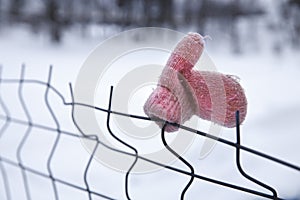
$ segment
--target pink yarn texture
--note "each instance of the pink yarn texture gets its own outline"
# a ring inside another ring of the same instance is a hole
[[[144,113],[153,119],[160,119],[166,121],[182,124],[194,115],[196,115],[205,120],[208,120],[226,127],[232,128],[236,126],[235,117],[235,113],[238,109],[240,113],[240,124],[244,121],[247,111],[247,100],[243,89],[233,76],[222,74],[218,72],[204,71],[197,71],[192,69],[202,54],[204,47],[204,41],[202,36],[197,33],[188,33],[177,45],[171,54],[161,75],[156,89],[152,93],[147,100],[144,106]],[[168,132],[173,132],[179,129],[175,126],[167,125],[165,129]],[[158,126],[162,127],[162,122],[157,122]]]

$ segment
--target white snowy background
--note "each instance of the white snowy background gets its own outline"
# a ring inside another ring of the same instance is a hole
[[[283,50],[278,54],[271,49],[274,38],[262,28],[259,32],[254,46],[250,34],[244,34],[243,45],[246,50],[241,54],[232,53],[226,42],[227,34],[221,39],[215,38],[207,41],[207,51],[220,72],[238,76],[248,98],[248,112],[246,120],[241,127],[242,135],[242,144],[300,166],[300,134],[299,130],[300,114],[300,89],[299,85],[300,69],[300,62],[299,51],[285,46],[284,40],[280,42]],[[1,79],[19,78],[22,64],[26,65],[25,78],[37,79],[46,81],[49,68],[53,64],[53,71],[51,83],[64,95],[67,101],[71,101],[68,83],[75,83],[81,65],[95,46],[108,37],[121,31],[115,27],[108,28],[104,35],[97,26],[87,27],[89,37],[84,38],[76,28],[67,31],[61,44],[52,44],[44,34],[32,34],[27,26],[12,26],[0,30],[0,64],[2,68]],[[199,136],[193,145],[184,156],[193,166],[197,174],[254,189],[266,193],[270,192],[250,182],[240,175],[235,165],[235,149],[218,143],[210,154],[204,159],[199,160],[199,151],[197,145],[203,139]],[[300,172],[247,153],[242,153],[242,161],[245,171],[276,189],[280,197],[287,199],[300,199]],[[130,175],[129,189],[132,199],[179,199],[181,191],[190,178],[165,169],[156,172],[136,175]],[[81,144],[79,139],[62,135],[51,164],[54,176],[62,180],[84,187],[83,174],[89,155]],[[47,159],[57,134],[54,132],[33,128],[22,151],[22,158],[25,165],[47,174]],[[125,199],[124,186],[124,180],[125,174],[114,171],[93,160],[88,176],[88,180],[91,190],[118,199]],[[186,199],[264,199],[256,196],[224,187],[200,180],[195,180],[186,194]],[[55,124],[48,111],[44,102],[44,88],[33,85],[24,85],[24,98],[34,122],[55,128]],[[28,126],[11,123],[0,139],[0,156],[17,162],[16,153],[18,145]],[[9,84],[1,83],[0,90],[1,96],[9,109],[11,117],[26,120],[26,116],[23,111],[18,100],[18,84]],[[55,199],[50,179],[42,177],[26,172],[29,183],[29,188],[32,199]],[[26,199],[22,176],[21,168],[2,162],[6,172],[9,184],[11,199]],[[49,93],[50,103],[58,118],[62,129],[76,132],[70,117],[70,108],[62,105],[58,97]],[[87,192],[76,189],[57,183],[59,199],[88,199]],[[234,129],[223,128],[221,136],[234,142],[236,138]],[[0,178],[0,199],[6,199],[4,183],[1,173]],[[185,170],[189,170],[179,162],[172,165]],[[238,24],[239,30],[244,31],[242,19]],[[92,199],[103,199],[94,195]],[[5,123],[1,118],[1,126]],[[3,108],[0,116],[4,115]],[[109,94],[109,87],[105,93]],[[185,32],[194,30],[190,29]]]

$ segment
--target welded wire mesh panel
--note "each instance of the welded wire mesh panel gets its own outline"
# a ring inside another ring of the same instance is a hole
[[[121,139],[111,126],[111,116],[115,115],[142,120],[152,121],[149,117],[134,115],[127,113],[121,113],[116,110],[112,110],[113,95],[113,87],[110,88],[108,104],[100,108],[93,105],[87,105],[74,99],[72,84],[69,85],[69,94],[63,94],[51,83],[52,67],[49,68],[48,80],[41,80],[27,79],[25,66],[23,66],[19,77],[13,78],[0,77],[0,104],[1,110],[0,117],[1,121],[0,138],[0,199],[166,199],[162,194],[166,190],[176,195],[177,199],[194,199],[195,195],[188,195],[191,190],[200,198],[207,191],[195,191],[198,185],[205,184],[214,185],[216,191],[222,189],[233,190],[240,194],[242,198],[246,195],[254,199],[284,199],[277,188],[247,172],[242,163],[241,154],[246,153],[252,155],[258,159],[262,159],[269,165],[280,165],[283,171],[288,171],[299,177],[300,167],[291,163],[242,145],[239,123],[239,111],[236,112],[236,121],[237,127],[234,131],[237,140],[232,141],[214,136],[193,128],[168,122],[163,123],[179,127],[198,137],[206,137],[221,143],[224,148],[230,148],[234,155],[236,167],[241,176],[253,183],[252,188],[216,178],[209,177],[195,170],[195,163],[177,153],[169,144],[163,127],[160,134],[162,144],[178,161],[168,166],[156,160],[152,160],[141,155],[135,145]],[[87,133],[82,130],[74,116],[75,106],[79,106],[94,110],[105,117],[103,124],[106,128],[105,134],[109,135],[124,148],[116,148],[108,145],[99,139],[96,133]],[[118,154],[123,154],[132,157],[132,162],[124,174],[106,167],[95,159],[95,153],[108,148]],[[158,174],[155,179],[144,174],[140,175],[138,180],[132,172],[137,163],[142,161],[159,166],[168,173],[161,176],[160,172],[153,172]],[[87,140],[92,146],[92,151],[87,151],[82,143]],[[172,183],[174,177],[180,177],[183,181],[177,185]],[[154,186],[141,189],[142,184]],[[160,183],[169,183],[171,187],[166,186]],[[163,176],[164,180],[158,178]]]

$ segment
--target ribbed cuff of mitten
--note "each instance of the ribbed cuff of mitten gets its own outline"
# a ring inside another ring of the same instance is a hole
[[[156,120],[160,119],[161,120],[177,123],[180,123],[181,119],[181,107],[177,99],[174,94],[171,93],[168,89],[164,87],[158,86],[152,93],[146,102],[144,106],[144,111],[151,119]],[[178,127],[170,125],[166,125],[165,130],[168,132],[173,132],[178,130]],[[164,122],[158,121],[155,122],[162,128]]]
[[[159,119],[180,124],[181,124],[188,120],[195,112],[198,108],[196,103],[197,99],[191,87],[186,79],[184,75],[171,68],[165,68],[160,78],[159,85],[152,93],[149,97],[144,106],[144,110],[146,115],[153,119]],[[171,125],[167,125],[165,129],[168,132],[173,132],[179,129],[176,127]],[[162,122],[157,124],[162,128]]]

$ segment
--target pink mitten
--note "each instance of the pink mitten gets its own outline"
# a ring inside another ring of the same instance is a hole
[[[240,110],[240,123],[245,119],[247,108],[247,101],[243,90],[237,81],[231,76],[222,74],[217,72],[201,71],[191,70],[202,54],[204,46],[204,41],[202,36],[197,33],[190,33],[179,42],[168,60],[159,80],[158,86],[149,97],[144,106],[145,113],[152,119],[160,119],[181,124],[189,119],[195,114],[203,119],[228,127],[235,127],[235,111]],[[171,132],[175,131],[179,128],[168,124],[164,130]],[[162,122],[156,122],[161,128]]]

